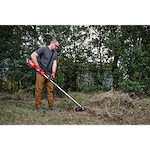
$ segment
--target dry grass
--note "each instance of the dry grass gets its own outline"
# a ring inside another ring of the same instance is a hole
[[[150,116],[149,118],[150,111],[150,98],[141,99],[134,97],[134,100],[127,94],[118,92],[114,92],[110,91],[105,93],[97,94],[92,95],[83,93],[69,93],[75,100],[85,107],[85,111],[80,112],[76,112],[75,109],[77,106],[69,99],[65,97],[59,98],[55,96],[54,100],[54,104],[62,110],[60,113],[54,112],[49,112],[48,107],[47,100],[42,98],[42,106],[46,112],[45,114],[38,114],[35,112],[34,99],[33,95],[23,93],[21,90],[20,92],[12,95],[5,93],[0,93],[0,124],[3,125],[150,125]]]

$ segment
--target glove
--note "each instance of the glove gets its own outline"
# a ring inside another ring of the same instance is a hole
[[[55,73],[54,71],[51,75],[52,79],[56,78],[55,77]]]
[[[35,68],[38,73],[41,73],[41,69],[39,65],[37,65],[36,68]]]

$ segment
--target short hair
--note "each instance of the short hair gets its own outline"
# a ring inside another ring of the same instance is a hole
[[[54,38],[51,40],[51,44],[53,41],[55,44],[57,41],[60,45],[60,41],[58,39]]]

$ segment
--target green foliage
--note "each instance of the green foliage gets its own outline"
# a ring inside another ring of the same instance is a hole
[[[123,80],[123,82],[119,83],[119,88],[125,92],[133,92],[139,96],[142,94],[145,94],[145,90],[146,86],[143,84],[141,84],[137,81],[132,81],[128,79],[124,79],[126,80]]]
[[[31,69],[26,65],[25,58],[30,56],[32,52],[42,46],[49,45],[51,38],[56,37],[60,42],[60,48],[57,50],[58,54],[58,67],[55,80],[62,87],[66,90],[75,91],[84,91],[89,92],[106,91],[110,89],[106,83],[107,79],[112,78],[112,84],[115,90],[122,89],[125,91],[132,91],[138,94],[148,94],[150,90],[150,51],[149,36],[150,26],[146,25],[135,25],[137,26],[130,25],[126,26],[110,25],[105,26],[95,25],[47,25],[45,26],[31,25],[4,26],[3,24],[0,28],[0,55],[1,59],[0,66],[0,90],[5,89],[5,90],[10,89],[17,92],[20,88],[25,89],[35,84],[35,70]],[[109,76],[106,77],[107,72],[109,72]],[[130,87],[125,88],[129,83]]]
[[[132,91],[138,94],[138,95],[143,94],[145,94],[149,92],[149,70],[148,70],[150,54],[149,51],[150,47],[147,36],[150,29],[150,26],[105,26],[104,29],[104,33],[106,36],[103,41],[103,42],[108,49],[107,54],[108,58],[113,59],[111,67],[113,79],[113,87],[116,89],[122,89],[126,91]],[[130,87],[126,87],[127,83],[129,83]]]

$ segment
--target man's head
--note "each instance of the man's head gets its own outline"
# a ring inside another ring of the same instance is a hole
[[[53,50],[57,49],[59,47],[60,43],[56,38],[54,40],[53,38],[50,45],[50,49]]]

